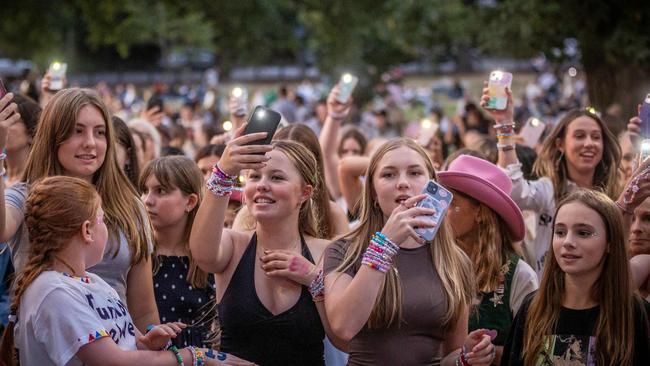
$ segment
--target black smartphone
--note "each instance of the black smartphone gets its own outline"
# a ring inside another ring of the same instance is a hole
[[[280,113],[268,108],[261,106],[257,106],[250,115],[247,125],[244,131],[244,135],[261,132],[267,132],[267,136],[263,139],[252,141],[244,145],[266,145],[270,144],[281,119]]]

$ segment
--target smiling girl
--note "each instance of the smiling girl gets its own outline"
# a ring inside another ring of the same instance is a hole
[[[197,214],[190,239],[190,248],[201,269],[216,274],[217,299],[222,335],[221,340],[222,350],[253,362],[266,365],[323,365],[323,340],[328,327],[322,302],[317,291],[310,292],[307,287],[318,277],[319,269],[318,262],[327,244],[325,240],[317,238],[319,229],[312,210],[312,190],[318,186],[317,162],[312,153],[301,144],[291,141],[276,141],[269,145],[248,145],[264,137],[265,132],[241,136],[245,125],[236,132],[237,137],[229,142],[207,185],[211,193],[206,195]],[[255,231],[240,231],[223,228],[228,200],[240,170],[249,169],[243,193],[249,213],[256,220]]]
[[[590,190],[578,189],[558,204],[558,208],[553,224],[552,252],[547,256],[539,291],[525,301],[515,319],[505,347],[503,365],[551,365],[569,362],[576,365],[647,365],[650,360],[650,344],[648,336],[648,313],[650,305],[633,292],[628,266],[622,218],[617,205],[603,193]]]
[[[143,332],[149,324],[159,323],[153,291],[150,255],[153,248],[148,222],[141,202],[117,163],[115,149],[116,143],[112,124],[105,105],[93,90],[74,88],[63,90],[54,95],[43,110],[22,181],[5,190],[4,183],[0,178],[0,194],[4,194],[6,200],[0,200],[0,241],[7,241],[12,251],[13,264],[18,272],[26,263],[30,245],[24,220],[24,206],[29,186],[46,177],[57,175],[62,175],[80,178],[92,184],[103,199],[109,233],[109,240],[103,260],[90,269],[115,289],[122,300],[126,302],[138,328]],[[0,102],[0,150],[5,147],[7,127],[16,114],[9,114],[15,104],[10,104],[12,95],[8,94]]]
[[[551,219],[554,215],[556,204],[577,187],[604,191],[611,199],[617,199],[622,189],[619,172],[621,157],[621,150],[615,136],[606,126],[598,115],[589,110],[571,110],[558,122],[544,142],[533,169],[539,180],[531,181],[525,179],[514,148],[513,98],[508,89],[508,107],[504,111],[487,109],[496,122],[498,141],[498,165],[506,170],[513,184],[511,196],[521,210],[530,210],[537,213],[536,235],[533,242],[523,242],[523,248],[533,263],[529,263],[539,276],[542,272],[545,257],[552,234]],[[483,91],[481,105],[485,108],[489,99],[487,86]]]

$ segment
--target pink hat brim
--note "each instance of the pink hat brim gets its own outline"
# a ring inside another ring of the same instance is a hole
[[[509,195],[492,183],[474,175],[462,172],[438,172],[438,181],[444,186],[461,192],[473,198],[486,205],[496,212],[504,221],[509,229],[513,240],[518,241],[524,240],[525,232],[525,226],[523,216],[519,208]]]

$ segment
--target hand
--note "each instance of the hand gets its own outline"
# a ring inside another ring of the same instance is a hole
[[[464,343],[464,349],[466,352],[465,357],[467,362],[472,365],[490,365],[494,359],[496,350],[495,346],[491,342],[496,336],[497,331],[484,329],[479,329],[469,333]]]
[[[617,204],[621,206],[623,210],[629,213],[633,212],[635,208],[639,206],[646,198],[650,197],[650,158],[646,158],[634,172],[629,182],[627,182],[625,189],[618,199]]]
[[[507,95],[508,99],[506,109],[502,110],[488,109],[486,107],[489,100],[490,99],[489,94],[488,82],[484,80],[484,87],[482,90],[482,96],[480,102],[481,107],[498,123],[507,122],[512,122],[514,117],[514,109],[512,95],[511,90],[507,87],[505,91]]]
[[[642,130],[641,132],[641,126],[642,120],[637,116],[633,116],[629,121],[627,128],[632,145],[636,148],[640,142]],[[639,115],[640,113],[641,105],[637,105],[637,111]]]
[[[349,114],[351,108],[352,102],[352,96],[350,96],[347,102],[343,104],[338,101],[337,99],[339,95],[339,85],[337,84],[333,88],[328,96],[327,101],[327,113],[330,118],[334,120],[342,120],[346,118]]]
[[[420,216],[432,215],[436,213],[435,209],[422,207],[416,207],[417,203],[426,197],[425,193],[411,197],[396,207],[392,212],[389,218],[381,231],[386,237],[398,245],[404,243],[410,237],[422,245],[425,241],[416,233],[415,228],[429,228],[437,226],[434,222],[430,220],[418,218]]]
[[[241,170],[246,169],[260,169],[264,167],[269,159],[265,154],[274,148],[270,145],[245,145],[245,144],[265,138],[268,133],[262,132],[243,135],[244,130],[247,124],[243,124],[235,133],[235,138],[227,143],[226,147],[219,162],[219,166],[222,171],[229,175],[234,176],[238,175]]]
[[[155,126],[160,126],[165,115],[164,112],[160,111],[160,107],[158,106],[153,106],[152,108],[142,111],[140,117]]]
[[[297,283],[305,286],[309,286],[318,274],[317,267],[304,257],[298,253],[292,252],[288,250],[267,250],[260,259],[262,263],[261,267],[269,277],[283,277]]]
[[[12,102],[13,97],[13,93],[7,93],[0,101],[0,152],[2,152],[6,146],[8,131],[9,127],[20,120],[20,114],[18,113],[18,109],[17,104]]]
[[[45,74],[41,80],[41,91],[42,95],[46,95],[50,96],[58,91],[59,90],[52,90],[50,89],[51,81],[51,76],[49,73],[49,69]],[[62,89],[65,89],[67,86],[67,78],[63,75],[62,82]]]
[[[139,338],[139,341],[143,344],[150,350],[159,350],[164,348],[169,340],[176,337],[186,326],[186,324],[179,322],[173,322],[164,324],[156,325],[144,335]]]
[[[234,366],[252,366],[256,364],[239,358],[231,354],[220,352],[213,351],[215,358],[207,357],[208,350],[202,350],[206,356],[205,358],[207,366],[227,366],[225,365]]]

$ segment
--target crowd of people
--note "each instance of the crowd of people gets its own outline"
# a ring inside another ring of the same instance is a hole
[[[367,106],[340,100],[340,84],[328,89],[309,83],[281,87],[273,98],[241,89],[222,98],[214,87],[182,86],[175,97],[160,84],[145,97],[133,86],[51,89],[50,74],[43,77],[37,101],[15,89],[0,99],[0,241],[6,244],[0,260],[4,334],[0,348],[0,364],[53,365],[187,365],[648,365],[650,354],[650,161],[639,160],[640,118],[631,110],[625,124],[622,110],[602,114],[584,106],[584,85],[576,78],[544,72],[524,90],[507,90],[507,108],[500,110],[487,108],[490,92],[487,83],[475,103],[458,82],[448,95],[459,103],[458,112],[447,113],[433,97],[390,83],[379,85]],[[257,103],[281,112],[283,119],[270,144],[259,144],[267,132],[245,134],[248,114]],[[544,130],[533,143],[523,138],[522,125],[530,115],[545,121]],[[432,207],[426,204],[432,185],[450,199]]]

